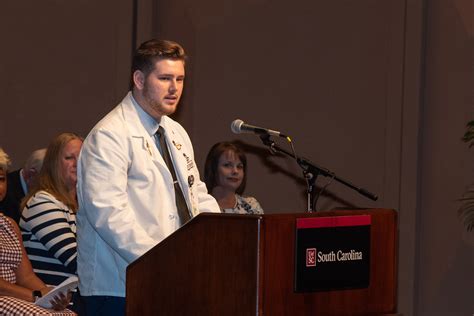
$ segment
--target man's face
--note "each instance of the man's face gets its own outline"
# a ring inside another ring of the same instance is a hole
[[[141,71],[136,71],[135,78],[135,83],[137,94],[135,97],[144,110],[153,117],[158,120],[164,115],[169,115],[175,112],[183,91],[185,74],[184,62],[180,60],[162,59],[156,62],[154,68],[146,78]]]

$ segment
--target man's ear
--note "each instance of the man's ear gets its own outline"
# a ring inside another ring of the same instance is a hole
[[[135,87],[137,87],[138,90],[142,90],[145,84],[145,76],[143,72],[139,70],[136,70],[133,74],[133,80]]]

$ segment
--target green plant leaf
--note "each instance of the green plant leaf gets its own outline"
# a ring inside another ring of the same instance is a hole
[[[465,142],[470,142],[469,147],[470,147],[474,146],[474,120],[470,121],[466,124],[467,129],[462,139]]]
[[[471,184],[467,189],[460,200],[462,202],[460,207],[458,210],[458,215],[459,217],[466,227],[467,231],[472,231],[474,228],[474,184]],[[466,125],[467,130],[461,140],[469,144],[469,148],[474,146],[474,120],[470,120]]]
[[[468,188],[460,200],[462,203],[459,209],[458,210],[458,215],[466,227],[468,231],[472,231],[474,228],[474,184],[473,184],[468,187]]]

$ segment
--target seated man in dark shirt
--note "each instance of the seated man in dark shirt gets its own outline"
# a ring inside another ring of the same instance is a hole
[[[42,166],[46,151],[47,149],[44,148],[33,151],[22,168],[8,173],[7,177],[8,185],[5,199],[0,204],[0,208],[4,213],[6,215],[14,219],[18,224],[21,214],[20,205],[21,201],[25,196],[28,191],[35,183]]]

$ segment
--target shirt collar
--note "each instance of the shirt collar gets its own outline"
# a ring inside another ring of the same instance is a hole
[[[28,187],[24,178],[24,170],[22,169],[20,169],[20,181],[23,191],[25,195],[28,193]]]

